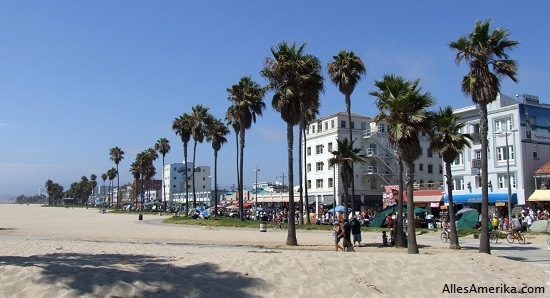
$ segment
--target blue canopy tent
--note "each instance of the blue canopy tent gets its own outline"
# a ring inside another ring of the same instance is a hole
[[[338,212],[343,213],[345,209],[343,208],[346,208],[342,205],[337,206],[336,208],[330,209],[326,212],[330,213],[334,213],[335,211]],[[348,208],[348,212],[351,212],[352,209],[350,208]]]
[[[481,203],[481,193],[468,193],[466,194],[453,194],[453,200],[454,204],[464,204]],[[489,204],[493,204],[497,202],[508,202],[508,193],[488,193],[488,200]],[[517,204],[517,194],[513,193],[511,196],[511,204]],[[448,194],[444,198],[444,202],[448,204]]]

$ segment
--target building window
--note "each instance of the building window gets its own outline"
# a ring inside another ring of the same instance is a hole
[[[316,188],[318,189],[323,188],[323,179],[316,179]]]
[[[497,147],[497,161],[504,161],[507,159],[506,156],[506,147],[504,146],[500,147]],[[508,146],[509,152],[509,160],[514,160],[514,153],[513,146],[509,145],[511,146]]]
[[[324,123],[324,130],[328,130],[328,123],[326,120]]]
[[[312,133],[312,134],[315,133],[315,125],[311,125]]]
[[[423,131],[422,130],[421,134],[424,138],[426,135],[427,134]]]
[[[428,164],[428,173],[431,174],[433,173],[433,165],[432,164]]]
[[[460,152],[455,159],[452,165],[463,165],[464,163],[463,154],[464,153]]]
[[[176,188],[176,185],[173,185],[173,188]]]
[[[441,165],[439,165],[439,174],[443,174],[443,166]]]
[[[311,147],[307,147],[306,152],[307,152],[307,156],[310,156],[311,154]]]
[[[311,163],[307,163],[306,168],[307,168],[307,172],[311,172]]]
[[[377,128],[377,131],[380,132],[385,132],[385,126],[383,124],[379,124]]]
[[[320,132],[322,131],[322,124],[320,121],[317,125],[317,129],[319,133]]]
[[[508,117],[504,118],[496,119],[494,125],[495,123],[495,132],[511,131],[512,129],[512,122],[510,117]]]
[[[316,165],[316,170],[319,171],[323,171],[323,169],[324,163],[322,162],[317,162]]]
[[[537,160],[539,159],[538,152],[538,146],[535,145],[533,149],[533,159]]]
[[[307,189],[311,189],[311,180],[307,180]]]
[[[345,120],[341,120],[340,128],[341,127],[342,128],[346,128],[346,121]]]
[[[333,150],[333,144],[334,143],[330,142],[328,144],[328,152],[332,152]]]
[[[508,187],[508,185],[507,174],[500,174],[497,176],[498,182],[498,187],[501,189],[507,189]],[[515,174],[513,174],[512,173],[510,182],[511,184],[511,188],[515,189],[516,187],[516,183]]]
[[[334,122],[335,124],[334,120],[331,120],[331,129],[335,128],[334,127]]]
[[[366,122],[361,122],[361,130],[366,130]]]
[[[462,177],[456,177],[458,178],[453,178],[453,189],[456,190],[464,190],[464,181]]]
[[[423,165],[421,162],[419,165],[419,171],[423,171]]]
[[[322,154],[323,152],[323,145],[317,145],[316,148],[316,154]]]
[[[474,150],[474,159],[479,160],[481,160],[481,150]]]
[[[327,180],[328,184],[329,189],[330,188],[333,187],[333,178],[328,178],[328,182]]]
[[[354,129],[354,122],[351,122],[351,128]]]
[[[427,149],[427,156],[429,157],[433,157],[433,150],[429,149]]]

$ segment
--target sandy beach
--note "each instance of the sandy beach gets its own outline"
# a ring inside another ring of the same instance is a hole
[[[549,275],[541,266],[478,253],[473,249],[449,251],[436,232],[418,236],[420,255],[408,255],[405,249],[382,247],[380,234],[362,232],[367,246],[357,248],[355,253],[334,252],[332,233],[325,231],[297,231],[298,247],[285,246],[287,230],[272,230],[262,233],[257,229],[241,229],[161,224],[167,216],[145,214],[143,221],[139,221],[137,214],[100,214],[97,209],[48,208],[30,205],[0,205],[0,297],[320,297],[342,297],[399,296],[407,297],[456,296],[457,287],[493,287],[498,291],[509,290],[513,287],[545,287],[546,293],[550,292]],[[545,238],[541,236],[529,240],[541,246]],[[518,295],[506,292],[493,295],[497,297],[509,297]],[[524,296],[544,296],[548,294],[529,294]]]

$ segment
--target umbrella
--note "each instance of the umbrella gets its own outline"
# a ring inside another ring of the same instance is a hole
[[[476,210],[470,210],[466,212],[465,212],[460,219],[457,224],[456,228],[459,229],[473,229],[478,222],[479,220],[479,212]]]
[[[326,212],[330,213],[334,213],[335,211],[338,212],[343,213],[344,211],[345,210],[343,205],[340,205],[335,208],[331,209]],[[351,208],[348,208],[348,212],[351,211]]]
[[[238,210],[239,208],[240,207],[236,206],[231,205],[231,206],[226,207],[226,209],[231,210]]]
[[[469,208],[464,208],[460,210],[456,213],[457,216],[461,214],[465,213],[469,211],[473,210],[475,209]]]

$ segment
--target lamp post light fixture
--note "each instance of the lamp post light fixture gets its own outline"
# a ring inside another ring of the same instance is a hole
[[[515,129],[510,129],[512,130],[507,130],[498,134],[497,135],[505,137],[506,155],[507,176],[508,198],[508,217],[510,224],[511,222],[511,215],[512,211],[511,202],[511,186],[510,165],[510,153],[508,139],[508,134],[512,134],[518,130]]]

